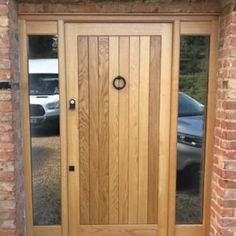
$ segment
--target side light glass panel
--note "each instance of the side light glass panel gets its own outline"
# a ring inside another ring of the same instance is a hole
[[[61,206],[60,189],[61,181],[60,164],[61,162],[59,118],[60,114],[60,105],[58,66],[58,38],[53,35],[36,35],[28,37],[28,63],[29,99],[30,122],[31,140],[31,154],[33,203],[33,221],[34,225],[57,225],[61,224]]]
[[[210,38],[207,36],[181,36],[180,59],[180,71],[179,80],[178,119],[177,142],[177,183],[176,206],[176,224],[202,224],[203,200],[204,178],[205,146],[205,136],[206,138],[205,127],[206,123],[208,75]]]

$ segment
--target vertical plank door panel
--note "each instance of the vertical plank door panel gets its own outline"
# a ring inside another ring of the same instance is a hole
[[[119,220],[119,209],[118,205],[119,203],[119,167],[119,119],[118,121],[119,96],[117,91],[112,85],[113,80],[119,73],[119,37],[110,37],[109,42],[109,101],[109,224],[118,224]]]
[[[149,63],[150,41],[150,37],[146,36],[142,36],[140,39],[140,79],[139,102],[139,195],[138,218],[138,223],[143,224],[147,224],[147,207],[148,201],[147,197],[148,179],[148,119],[149,105],[148,107],[149,101]]]
[[[79,91],[79,156],[80,186],[80,224],[89,224],[89,113],[88,90],[88,37],[78,37],[78,49],[79,53],[78,62],[79,72],[78,70],[79,79],[78,77]]]
[[[129,167],[128,169],[129,164],[129,160],[128,153],[129,155],[128,136],[128,124],[129,116],[128,118],[129,106],[128,108],[129,92],[128,88],[129,86],[129,37],[120,37],[120,58],[119,62],[120,66],[119,70],[121,76],[125,78],[126,82],[127,82],[126,87],[119,91],[117,89],[116,91],[119,95],[119,224],[128,224],[128,185]]]
[[[160,49],[161,38],[158,36],[151,36],[150,47],[150,77],[149,100],[149,147],[148,170],[148,223],[151,224],[157,223],[158,203],[158,165],[159,143],[159,112],[160,106],[159,108],[160,98],[159,100],[160,94],[160,74],[161,64],[160,66],[161,58],[161,47]]]
[[[98,103],[99,105],[98,94],[98,37],[89,37],[89,94],[90,116],[90,193],[91,191],[90,198],[90,224],[98,224],[99,222],[99,166],[98,157],[99,149],[98,136],[99,118]]]
[[[138,162],[139,152],[138,154],[139,149],[138,145],[139,145],[138,141],[139,129],[139,87],[139,71],[140,51],[139,53],[140,37],[130,37],[130,68],[129,91],[129,213],[128,224],[138,224],[138,180],[139,180],[138,176],[139,172]]]
[[[99,155],[98,159],[99,165],[99,224],[109,224],[109,216],[108,212],[109,202],[109,169],[109,125],[109,87],[108,89],[109,83],[109,37],[99,37],[98,42],[99,40],[99,47],[98,51],[99,55],[98,71],[99,75],[99,92],[98,90],[99,96]]]

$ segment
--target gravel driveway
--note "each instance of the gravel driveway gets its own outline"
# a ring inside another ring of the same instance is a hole
[[[33,181],[33,197],[34,219],[34,225],[49,225],[60,224],[61,220],[60,213],[61,212],[60,205],[61,204],[60,197],[60,138],[58,135],[52,134],[48,136],[41,134],[40,136],[32,138],[32,159]],[[193,224],[194,223],[201,223],[201,203],[199,193],[188,191],[178,191],[176,197],[177,208],[176,215],[176,222],[180,224],[185,223]]]
[[[50,136],[46,137],[40,136],[42,137],[32,137],[32,159],[33,181],[33,197],[34,219],[34,225],[47,225],[60,224],[61,221],[60,216],[60,177],[60,136]]]

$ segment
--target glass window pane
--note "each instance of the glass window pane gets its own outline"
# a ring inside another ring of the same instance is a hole
[[[60,211],[61,207],[60,190],[61,177],[60,174],[60,141],[59,118],[60,111],[59,104],[59,84],[58,69],[57,46],[57,36],[29,36],[28,41],[28,65],[29,73],[28,77],[29,83],[30,118],[31,136],[31,154],[32,176],[33,204],[33,219],[34,225],[57,225],[61,223],[61,215]]]
[[[202,224],[203,187],[204,165],[205,129],[206,117],[207,95],[209,50],[209,36],[182,36],[181,39],[180,65],[178,111],[177,151],[177,183],[176,206],[176,224]]]

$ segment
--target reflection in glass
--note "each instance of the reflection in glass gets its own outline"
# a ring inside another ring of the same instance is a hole
[[[177,183],[176,206],[176,224],[198,224],[202,223],[202,207],[203,187],[204,157],[205,132],[206,110],[208,75],[209,45],[209,36],[182,36],[181,39],[180,66],[178,112],[178,122],[177,145]]]
[[[29,50],[28,55],[29,59],[28,63],[29,73],[28,77],[29,81],[30,120],[31,134],[31,152],[32,174],[33,204],[33,219],[34,225],[56,225],[61,223],[61,215],[60,210],[61,206],[60,199],[60,143],[59,120],[59,87],[58,70],[57,47],[57,37],[53,36],[29,36],[28,45]]]

